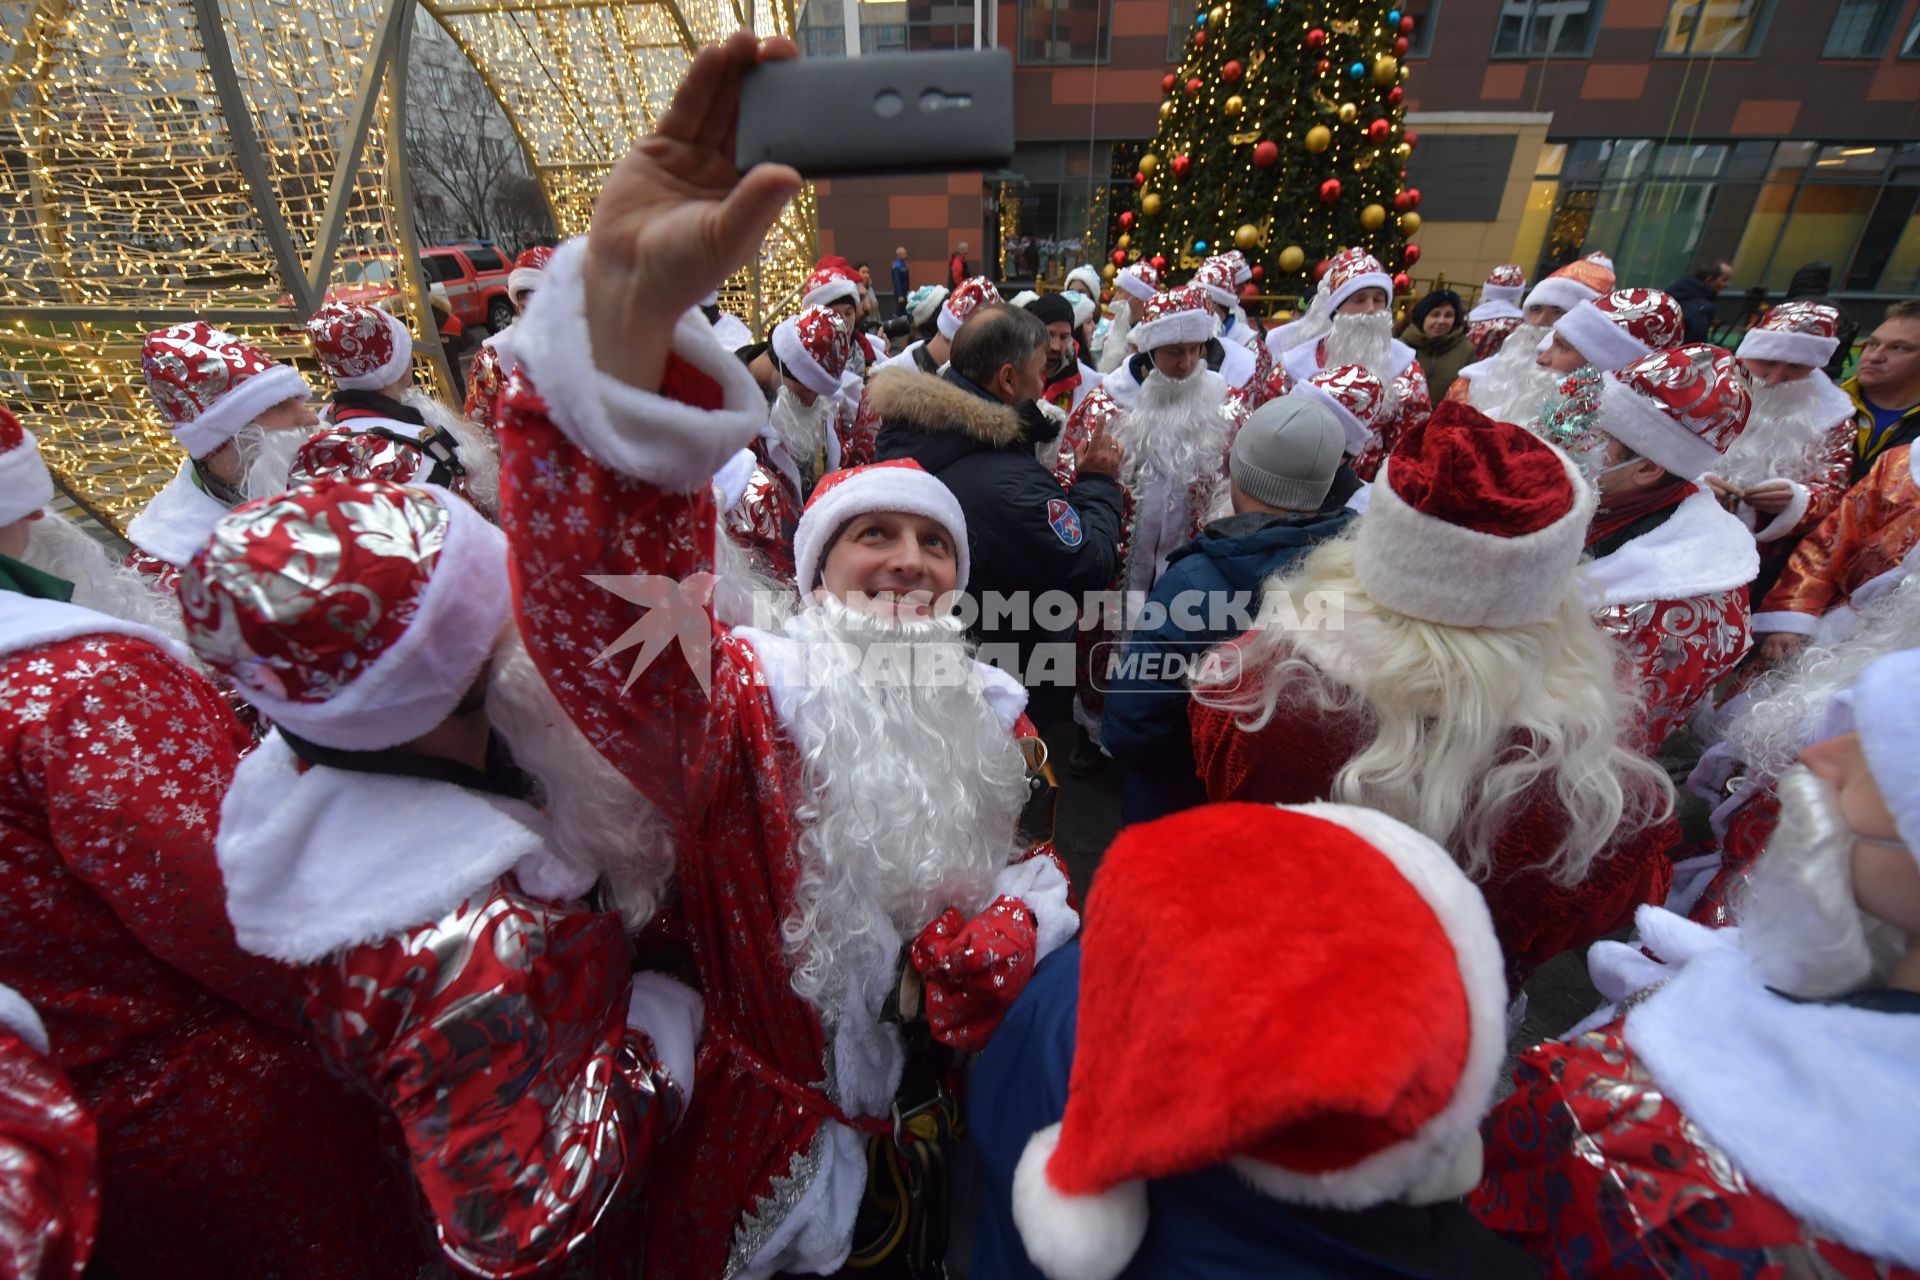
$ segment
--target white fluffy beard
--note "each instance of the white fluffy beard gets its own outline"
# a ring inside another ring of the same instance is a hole
[[[675,845],[671,825],[582,734],[558,704],[515,633],[495,648],[487,685],[486,712],[491,726],[506,744],[516,764],[539,783],[543,808],[548,819],[547,848],[567,866],[598,877],[611,904],[633,930],[650,920],[674,867]]]
[[[1824,450],[1827,434],[1836,422],[1819,422],[1823,387],[1817,377],[1777,385],[1752,384],[1752,408],[1747,426],[1713,472],[1731,484],[1744,488],[1775,477],[1805,483]]]
[[[1515,329],[1489,363],[1490,367],[1470,382],[1469,402],[1482,413],[1495,420],[1523,426],[1533,423],[1554,401],[1565,377],[1535,363],[1537,348],[1551,329],[1523,323]]]
[[[811,469],[824,450],[829,411],[833,402],[832,397],[819,395],[811,407],[802,403],[796,393],[782,381],[771,406],[770,419],[775,435],[796,464],[804,471]]]
[[[1220,473],[1224,467],[1229,423],[1221,411],[1228,389],[1223,377],[1201,365],[1185,379],[1176,380],[1150,369],[1133,408],[1119,417],[1111,433],[1125,454],[1125,478],[1130,488],[1153,479],[1165,480],[1178,488]]]
[[[449,432],[457,442],[457,456],[466,473],[468,492],[476,506],[490,514],[497,513],[499,508],[499,478],[500,462],[496,444],[488,432],[448,406],[417,387],[409,387],[399,398],[402,403],[420,412],[428,425]]]
[[[1322,368],[1333,368],[1345,365],[1358,365],[1368,370],[1385,386],[1392,384],[1394,374],[1391,364],[1393,338],[1391,313],[1383,310],[1369,313],[1335,314],[1325,338],[1325,357]]]
[[[1102,347],[1098,364],[1098,372],[1104,375],[1111,372],[1133,353],[1127,339],[1134,325],[1132,305],[1115,309]]]
[[[289,471],[300,449],[312,435],[305,429],[268,429],[251,422],[232,438],[243,474],[239,488],[244,501],[276,496],[287,491]]]
[[[795,903],[782,928],[796,992],[836,1023],[850,976],[892,968],[887,939],[910,940],[948,906],[971,916],[988,905],[995,877],[1014,854],[1016,823],[1026,795],[1024,757],[978,685],[957,618],[904,622],[878,621],[827,596],[800,614],[790,632],[806,646],[809,680],[794,717],[803,770],[803,800],[797,808],[800,868]]]
[[[177,595],[154,590],[146,576],[114,560],[104,547],[75,524],[49,510],[29,525],[29,540],[21,560],[28,565],[74,584],[73,603],[129,623],[149,627],[184,643],[185,637]]]
[[[1852,850],[1858,839],[1843,819],[1833,789],[1802,766],[1783,773],[1777,785],[1781,806],[1779,821],[1735,913],[1742,946],[1768,985],[1796,997],[1817,998],[1839,996],[1884,980],[1905,952],[1905,938],[1898,930],[1859,909],[1853,891]]]

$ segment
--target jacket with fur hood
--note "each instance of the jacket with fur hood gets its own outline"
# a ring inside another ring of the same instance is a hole
[[[1036,448],[1060,429],[1033,406],[1021,411],[994,400],[951,369],[939,377],[890,367],[875,374],[868,393],[880,423],[877,460],[911,458],[948,485],[968,519],[971,559],[971,590],[977,601],[995,594],[1029,593],[1028,603],[1046,591],[1068,591],[1078,604],[1085,594],[1107,589],[1117,570],[1123,499],[1118,483],[1109,476],[1081,476],[1068,491],[1036,457]],[[1062,645],[1045,656],[1060,665],[1060,680],[1030,690],[1042,716],[1063,708],[1073,680],[1072,623],[1057,633],[1029,622],[1031,611],[1015,609],[1010,621],[1003,611],[992,628],[974,624],[981,645],[1014,645],[1014,652],[985,650],[981,660],[1019,660],[1019,674],[1027,675],[1036,644]]]

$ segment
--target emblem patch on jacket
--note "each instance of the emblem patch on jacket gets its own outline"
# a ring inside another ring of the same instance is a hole
[[[1083,530],[1077,513],[1066,499],[1055,498],[1049,500],[1047,513],[1048,523],[1064,545],[1077,548],[1083,541]]]

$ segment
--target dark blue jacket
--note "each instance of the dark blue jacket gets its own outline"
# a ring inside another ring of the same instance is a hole
[[[1717,312],[1717,296],[1702,282],[1689,275],[1672,283],[1667,290],[1679,305],[1683,315],[1684,325],[1684,340],[1688,343],[1707,343],[1715,321]]]
[[[1148,598],[1165,612],[1159,626],[1129,633],[1118,675],[1110,681],[1102,719],[1102,746],[1123,766],[1123,820],[1130,824],[1160,817],[1206,802],[1205,790],[1196,777],[1189,730],[1187,679],[1204,651],[1247,630],[1259,612],[1258,590],[1272,574],[1285,570],[1321,542],[1342,531],[1357,513],[1340,506],[1293,516],[1250,511],[1212,523],[1196,539],[1175,550]],[[1183,594],[1199,607],[1188,612],[1175,608]]]
[[[1223,1165],[1148,1183],[1149,1221],[1144,1241],[1121,1280],[1402,1280],[1412,1277],[1506,1280],[1538,1273],[1525,1257],[1481,1226],[1457,1203],[1419,1207],[1392,1204],[1350,1213],[1286,1205],[1256,1191]],[[1015,1168],[1030,1136],[1063,1116],[1074,1054],[1081,951],[1076,941],[1043,961],[972,1069],[968,1092],[969,1124],[978,1153],[982,1184],[971,1271],[976,1280],[1044,1280],[1026,1254],[1011,1215],[1011,1185]]]
[[[895,258],[891,267],[893,292],[897,311],[904,311],[910,290],[909,269],[904,259]]]

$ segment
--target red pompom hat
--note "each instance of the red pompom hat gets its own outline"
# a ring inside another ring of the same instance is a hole
[[[777,358],[789,374],[818,395],[832,395],[839,391],[851,352],[852,331],[839,314],[826,305],[810,305],[798,315],[781,322],[772,333],[771,345]]]
[[[1158,271],[1148,262],[1143,260],[1134,263],[1118,273],[1115,278],[1116,287],[1143,302],[1150,300],[1160,289],[1160,277]]]
[[[1606,255],[1596,252],[1560,268],[1538,283],[1525,299],[1524,306],[1547,305],[1569,311],[1581,302],[1595,299],[1613,291],[1616,284],[1614,264]]]
[[[150,332],[143,344],[140,364],[148,390],[181,445],[193,459],[206,457],[251,423],[258,414],[294,398],[307,400],[313,392],[297,369],[277,361],[248,342],[196,320]]]
[[[1489,419],[1467,404],[1444,400],[1426,423],[1401,437],[1372,485],[1369,508],[1357,524],[1355,573],[1367,595],[1385,609],[1440,624],[1464,627],[1518,627],[1551,618],[1572,587],[1597,497],[1569,457],[1523,428]]]
[[[0,526],[9,525],[47,506],[54,498],[54,486],[34,437],[5,406],[0,405]]]
[[[861,280],[839,259],[823,259],[803,284],[802,305],[806,307],[831,305],[836,302],[849,302],[858,305],[861,291]]]
[[[410,370],[413,343],[405,323],[376,307],[330,302],[323,306],[305,325],[306,336],[323,371],[342,389],[379,391],[395,383]]]
[[[822,478],[812,493],[797,524],[794,537],[796,581],[803,595],[818,584],[830,541],[855,517],[880,512],[899,512],[923,516],[942,524],[953,541],[957,571],[954,591],[965,591],[971,569],[965,513],[948,487],[912,459],[898,459],[835,471]]]
[[[1481,1176],[1480,1121],[1490,1103],[1504,1054],[1506,993],[1502,957],[1482,895],[1434,841],[1378,811],[1326,803],[1282,807],[1235,803],[1203,807],[1124,830],[1106,853],[1085,912],[1074,1058],[1063,1120],[1033,1135],[1015,1171],[1011,1209],[1028,1255],[1052,1280],[1109,1280],[1127,1267],[1148,1228],[1147,1181],[1229,1163],[1255,1189],[1285,1203],[1353,1210],[1390,1202],[1434,1203],[1465,1194]],[[1195,858],[1233,850],[1195,875]]]
[[[1603,372],[1616,371],[1643,357],[1680,346],[1684,339],[1684,318],[1678,303],[1671,296],[1657,289],[1617,289],[1598,299],[1579,303],[1553,324],[1555,329],[1587,362]]]
[[[1769,309],[1761,321],[1744,336],[1736,352],[1738,358],[1772,360],[1824,368],[1837,348],[1841,315],[1835,307],[1804,300],[1781,303]]]

